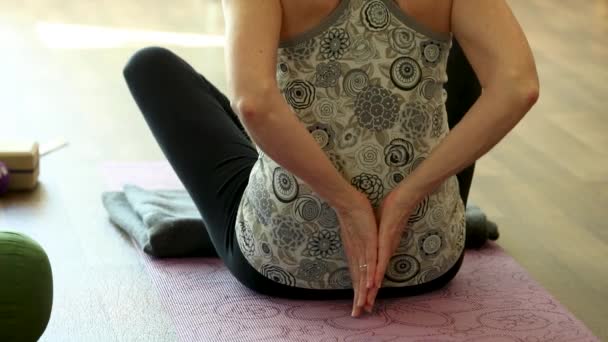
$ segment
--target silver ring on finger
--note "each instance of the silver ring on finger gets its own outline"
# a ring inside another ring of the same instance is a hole
[[[361,269],[365,269],[369,266],[367,264],[363,264],[358,267]]]

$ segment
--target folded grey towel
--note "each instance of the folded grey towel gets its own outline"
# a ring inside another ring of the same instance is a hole
[[[142,250],[148,254],[157,257],[182,257],[197,256],[216,257],[217,254],[212,244],[201,216],[188,193],[184,190],[146,190],[134,185],[125,185],[122,192],[103,192],[102,197],[103,203],[110,216],[110,220],[134,239]],[[496,224],[486,218],[481,209],[473,204],[468,204],[466,208],[466,248],[480,248],[488,239],[496,240],[499,236]]]
[[[480,248],[485,244],[487,240],[496,240],[499,238],[499,234],[497,226],[493,221],[489,220],[480,208],[474,204],[467,204],[465,214],[466,227],[465,248]]]
[[[146,190],[133,185],[125,185],[122,192],[103,192],[102,200],[112,222],[132,237],[143,251],[150,255],[157,257],[178,257],[201,256],[213,257],[217,256],[199,212],[186,191],[182,190]]]

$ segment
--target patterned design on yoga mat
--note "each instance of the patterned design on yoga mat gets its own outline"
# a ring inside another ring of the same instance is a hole
[[[372,341],[443,341],[447,342],[518,341],[577,341],[600,342],[589,329],[545,290],[511,257],[495,243],[490,242],[480,250],[467,250],[462,267],[454,279],[442,289],[421,296],[377,300],[374,312],[363,319],[350,317],[353,299],[320,301],[280,299],[260,295],[241,285],[218,258],[154,259],[137,249],[162,304],[163,312],[157,313],[171,320],[180,341],[297,341],[301,342]],[[165,162],[105,163],[103,172],[109,190],[120,190],[124,184],[134,184],[146,188],[174,189],[182,186],[170,165]],[[329,288],[349,288],[350,276],[347,268],[337,268],[328,276]],[[442,271],[436,266],[421,271],[418,277],[424,280],[434,278]],[[284,277],[286,283],[293,280],[290,276],[268,269],[270,276]],[[273,253],[265,242],[260,247],[269,261]],[[105,226],[109,230],[115,229],[109,221]]]

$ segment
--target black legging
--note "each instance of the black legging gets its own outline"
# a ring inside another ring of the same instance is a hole
[[[131,57],[123,72],[130,91],[164,154],[196,205],[207,229],[208,237],[215,250],[207,250],[207,255],[218,255],[232,274],[243,284],[254,291],[272,296],[302,299],[353,299],[353,289],[309,289],[292,287],[275,282],[263,276],[250,265],[241,252],[236,239],[234,227],[238,205],[247,183],[251,169],[258,158],[258,154],[226,97],[207,80],[182,59],[167,49],[159,47],[150,47],[139,50]],[[380,288],[377,298],[413,295],[433,290],[443,286],[456,275],[462,261],[462,256],[455,267],[437,279],[424,284],[398,288]]]

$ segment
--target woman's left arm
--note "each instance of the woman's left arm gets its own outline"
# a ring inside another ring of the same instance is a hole
[[[532,53],[524,33],[505,0],[452,0],[452,31],[470,62],[483,88],[482,94],[459,123],[451,131],[420,166],[394,189],[403,193],[402,198],[409,203],[420,201],[449,177],[457,173],[485,154],[511,131],[536,102],[539,95],[539,81]]]
[[[347,258],[354,291],[352,316],[357,316],[361,314],[369,288],[372,284],[375,272],[377,253],[377,225],[372,207],[367,197],[356,189],[338,172],[316,141],[299,120],[280,93],[275,80],[277,53],[282,17],[280,0],[223,0],[228,45],[226,50],[229,84],[233,100],[231,105],[243,123],[246,130],[258,147],[279,164],[309,185],[315,192],[336,210],[340,227],[340,237]]]
[[[504,0],[452,0],[452,30],[469,60],[483,88],[481,95],[463,118],[433,150],[428,157],[385,198],[379,211],[378,263],[375,279],[375,287],[368,295],[368,302],[373,303],[387,266],[410,215],[418,203],[431,193],[449,177],[457,173],[486,153],[502,139],[523,117],[537,100],[539,91],[538,78],[532,54],[523,32],[508,6]]]
[[[290,172],[302,180],[333,207],[339,210],[349,207],[354,198],[359,198],[361,194],[343,178],[302,123],[280,93],[276,81],[277,50],[280,37],[282,14],[280,0],[223,0],[227,39],[226,54],[228,84],[231,95],[231,104],[255,144],[267,155]]]

